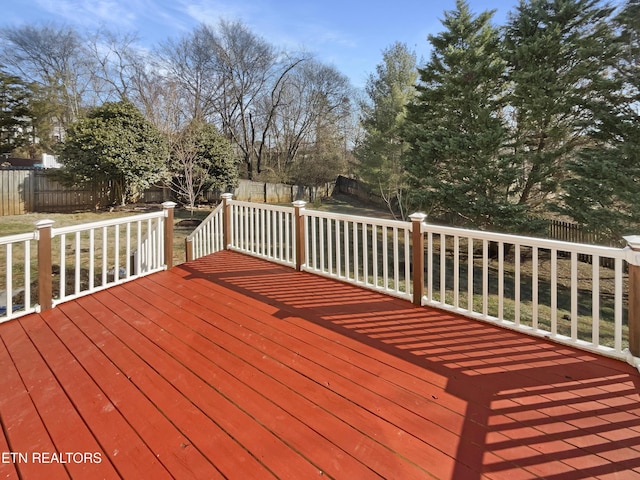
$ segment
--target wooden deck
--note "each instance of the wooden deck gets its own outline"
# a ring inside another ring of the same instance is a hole
[[[289,478],[386,479],[587,479],[640,479],[640,375],[625,364],[445,313],[235,253],[222,252],[188,264],[0,325],[0,479],[114,478],[245,479]]]

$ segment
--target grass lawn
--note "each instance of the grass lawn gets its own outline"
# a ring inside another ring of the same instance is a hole
[[[59,227],[75,225],[100,221],[127,216],[135,214],[131,212],[118,211],[110,212],[105,211],[103,212],[87,212],[67,214],[57,213],[33,213],[0,217],[0,237],[17,234],[27,233],[36,229],[35,225],[39,220],[47,219],[55,221],[53,227]]]
[[[306,205],[306,209],[326,211],[343,214],[389,219],[393,219],[392,215],[388,210],[367,204],[351,196],[342,194],[337,194],[329,198],[325,199],[320,202],[313,202]]]

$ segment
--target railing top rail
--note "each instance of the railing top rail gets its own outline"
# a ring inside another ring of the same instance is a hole
[[[396,220],[384,219],[361,216],[323,211],[315,210],[309,210],[305,209],[302,215],[341,220],[351,222],[364,223],[379,226],[385,226],[393,228],[402,228],[412,230],[412,223],[404,221]]]
[[[58,235],[80,232],[99,228],[125,224],[152,219],[166,217],[166,211],[157,211],[148,213],[118,218],[95,222],[57,228],[52,228],[52,237]]]
[[[214,217],[219,214],[223,207],[223,203],[219,203],[216,207],[197,227],[186,237],[186,241],[191,241],[200,231],[204,229],[207,223]]]
[[[294,210],[294,208],[289,206],[276,205],[263,203],[258,203],[243,201],[231,200],[228,202],[232,205],[235,205],[248,207],[266,210],[275,211],[279,211],[287,213],[292,213]]]
[[[25,233],[21,234],[17,234],[8,236],[0,237],[0,245],[4,245],[32,240],[36,239],[37,235],[35,231],[33,232]]]
[[[627,253],[627,249],[623,248],[611,247],[585,244],[533,237],[515,235],[443,226],[434,224],[422,223],[422,232],[440,234],[484,240],[502,242],[509,244],[524,246],[529,246],[547,249],[554,249],[562,251],[603,256],[614,258],[626,258]]]

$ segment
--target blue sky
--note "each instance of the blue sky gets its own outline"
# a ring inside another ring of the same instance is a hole
[[[443,30],[440,21],[444,11],[454,9],[455,0],[436,1],[402,0],[381,1],[375,0],[327,0],[312,2],[301,0],[0,0],[1,21],[0,26],[51,21],[91,30],[103,26],[113,31],[138,32],[143,46],[150,47],[168,38],[174,38],[190,31],[201,22],[216,24],[220,18],[243,21],[254,32],[277,46],[293,50],[303,49],[315,53],[321,61],[331,64],[350,78],[354,86],[361,88],[382,58],[381,51],[396,41],[404,42],[420,56],[427,58],[429,50],[427,35]],[[503,24],[509,11],[516,6],[519,0],[468,0],[473,12],[478,13],[486,9],[497,9],[493,23]]]

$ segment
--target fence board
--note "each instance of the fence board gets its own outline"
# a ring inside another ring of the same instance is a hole
[[[90,209],[106,205],[108,201],[109,185],[98,183],[90,187],[79,189],[65,186],[49,177],[46,171],[34,169],[0,169],[0,216],[24,214],[30,212],[67,212]]]
[[[0,216],[24,214],[30,211],[33,205],[33,192],[31,179],[34,170],[28,169],[0,169]]]
[[[60,183],[54,180],[43,171],[34,171],[33,182],[34,202],[33,211],[40,212],[69,212],[77,210],[96,209],[107,204],[108,197],[109,186],[104,183],[99,183],[83,188],[71,188]]]

